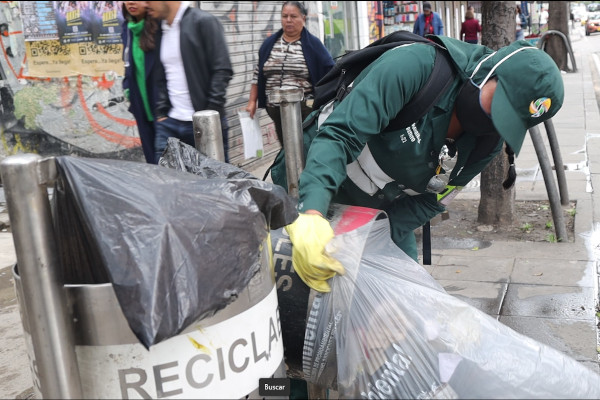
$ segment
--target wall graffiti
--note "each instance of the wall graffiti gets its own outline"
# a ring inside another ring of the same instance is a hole
[[[22,30],[22,20],[17,2],[1,2],[0,7],[0,56],[0,158],[20,152],[33,152],[46,156],[72,154],[90,157],[120,158],[135,160],[143,159],[134,119],[128,111],[122,91],[122,70],[96,77],[78,75],[59,78],[41,78],[28,76],[26,48]],[[47,42],[39,42],[38,51],[52,52],[53,48],[43,45]]]
[[[122,65],[115,66],[116,71],[110,71],[98,77],[83,75],[54,78],[35,77],[28,75],[27,49],[23,34],[23,22],[18,2],[0,2],[0,158],[22,152],[33,152],[46,156],[70,154],[89,157],[116,158],[139,161],[144,160],[135,121],[130,113],[122,91]],[[259,48],[265,38],[281,28],[280,16],[281,2],[245,1],[220,2],[204,1],[199,4],[202,9],[219,17],[224,26],[234,69],[234,75],[227,92],[227,111],[230,128],[230,157],[233,163],[244,163],[242,137],[236,110],[246,106]],[[263,111],[261,118],[261,125],[264,133],[265,155],[280,148],[271,121]],[[318,32],[315,2],[307,2],[309,13],[307,28],[313,32]],[[53,52],[53,46],[38,44],[34,51]]]

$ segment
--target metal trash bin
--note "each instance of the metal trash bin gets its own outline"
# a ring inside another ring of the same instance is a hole
[[[83,285],[65,285],[64,289],[73,323],[77,360],[84,398],[167,398],[171,397],[192,398],[258,398],[258,378],[286,376],[277,299],[273,278],[267,264],[263,266],[237,300],[213,316],[194,323],[179,335],[146,349],[133,334],[121,310],[111,284]],[[23,305],[22,281],[16,265],[13,272],[30,361],[36,398],[44,398],[39,382],[29,323],[31,317]]]
[[[39,309],[30,308],[23,279],[16,264],[13,270],[17,295],[32,372],[35,393],[38,398],[58,397],[56,393],[66,393],[68,398],[79,390],[76,384],[70,389],[61,388],[61,383],[48,384],[48,377],[42,377],[49,364],[39,362],[42,357],[48,358],[48,350],[55,342],[42,336],[47,331],[59,336],[72,337],[75,356],[75,372],[66,362],[64,377],[74,377],[81,381],[81,397],[86,398],[258,398],[259,378],[285,377],[285,369],[283,347],[274,277],[270,265],[270,246],[265,242],[262,247],[260,268],[236,300],[212,316],[195,322],[180,334],[146,349],[131,331],[118,302],[111,284],[62,285],[57,292],[57,308],[65,312],[66,323],[53,324],[52,315],[43,317],[50,323],[40,324]],[[31,175],[36,182],[25,183],[12,177],[4,181],[5,187],[26,185],[33,190],[46,196],[40,207],[30,207],[24,210],[14,197],[19,191],[6,190],[9,215],[42,214],[41,221],[47,221],[49,210],[47,205],[46,184],[51,179],[53,162],[27,155],[14,163],[36,172]],[[33,229],[26,230],[16,222],[13,226],[18,263],[22,262],[18,254],[26,248],[22,242],[32,235],[31,243],[53,241],[52,233],[41,235]],[[42,259],[54,250],[54,245],[44,246]],[[52,269],[52,263],[39,262],[38,269]],[[11,164],[2,163],[4,179]],[[32,260],[21,254],[30,265]],[[55,360],[60,368],[62,360]],[[41,171],[50,166],[50,171]],[[46,331],[40,328],[47,325]],[[35,248],[28,251],[35,253]]]

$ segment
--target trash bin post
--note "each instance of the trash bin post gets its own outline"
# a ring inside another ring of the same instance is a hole
[[[196,149],[208,157],[225,163],[225,158],[221,124],[219,112],[212,110],[205,110],[203,111],[198,111],[193,114],[193,124],[195,144]]]
[[[279,104],[280,108],[283,140],[283,145],[285,152],[286,175],[288,187],[288,194],[297,198],[299,195],[299,181],[300,175],[304,167],[303,140],[301,108],[300,103],[303,99],[303,90],[298,88],[286,88],[282,89],[274,89],[269,96],[269,101],[274,104]]]
[[[54,158],[46,159],[34,154],[22,154],[5,158],[0,164],[0,171],[10,218],[19,271],[22,278],[24,307],[27,312],[35,359],[30,361],[36,366],[41,392],[44,398],[82,398],[82,390],[75,351],[73,329],[67,309],[66,301],[58,271],[59,262],[46,185],[56,176]]]
[[[303,90],[298,88],[286,88],[284,89],[274,89],[269,96],[269,101],[274,104],[279,104],[280,108],[283,142],[283,146],[285,150],[286,177],[287,179],[287,191],[290,196],[299,198],[299,180],[305,164],[304,158],[302,120],[301,107],[300,103],[304,97]],[[307,382],[307,387],[309,398],[314,399],[323,399],[328,397],[327,389],[315,385],[311,383]]]

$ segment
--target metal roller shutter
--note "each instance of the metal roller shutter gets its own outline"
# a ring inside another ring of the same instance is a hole
[[[224,27],[234,73],[227,91],[227,100],[226,107],[230,129],[229,134],[229,155],[231,164],[247,166],[253,163],[260,163],[262,159],[254,159],[244,160],[243,147],[243,141],[237,111],[246,107],[250,90],[253,72],[258,59],[258,51],[265,38],[281,28],[280,15],[282,2],[260,1],[201,1],[198,6],[203,10],[211,13],[220,19]],[[264,110],[259,110],[260,122],[263,133],[264,159],[276,152],[280,146],[275,133],[274,126]]]

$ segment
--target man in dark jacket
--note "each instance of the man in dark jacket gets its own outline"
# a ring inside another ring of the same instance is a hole
[[[157,95],[155,112],[156,118],[156,134],[155,147],[157,158],[161,156],[166,146],[169,137],[175,137],[188,144],[194,146],[194,137],[192,117],[195,111],[214,110],[220,112],[225,158],[228,162],[228,127],[225,110],[226,90],[233,73],[222,25],[216,17],[196,8],[191,8],[180,1],[148,1],[148,11],[151,16],[162,20],[162,38],[157,41],[162,69],[158,67],[155,78],[157,87]]]

